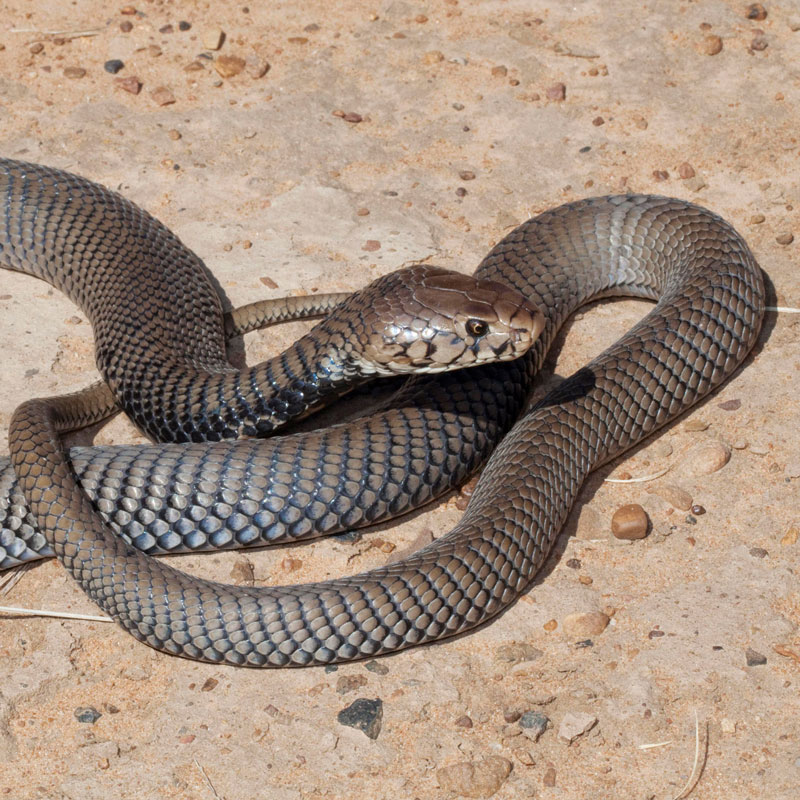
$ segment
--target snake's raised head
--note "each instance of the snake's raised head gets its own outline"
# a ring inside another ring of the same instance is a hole
[[[516,291],[502,284],[427,265],[420,265],[397,271],[377,280],[362,292],[361,330],[357,333],[363,349],[359,358],[363,369],[386,375],[416,372],[432,373],[472,366],[492,361],[511,360],[524,354],[538,338],[544,326],[544,318],[537,308]]]

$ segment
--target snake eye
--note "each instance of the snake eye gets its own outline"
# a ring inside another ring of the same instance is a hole
[[[465,323],[466,331],[471,335],[475,337],[480,337],[486,334],[489,328],[488,323],[482,320],[476,319],[470,319]]]

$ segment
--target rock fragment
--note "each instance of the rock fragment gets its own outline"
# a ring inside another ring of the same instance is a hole
[[[766,664],[767,660],[766,656],[755,650],[748,647],[745,652],[746,662],[747,666],[751,667],[754,666],[760,666]]]
[[[221,28],[215,27],[214,28],[210,28],[203,32],[201,39],[204,48],[210,50],[219,50],[223,43],[225,38],[225,34]]]
[[[103,714],[93,707],[79,707],[74,710],[74,715],[77,720],[82,723],[94,724]]]
[[[597,717],[584,712],[567,712],[559,726],[558,737],[570,743],[585,734],[595,726],[597,722]]]
[[[643,507],[638,504],[626,504],[616,510],[611,521],[612,534],[617,538],[622,539],[634,540],[644,538],[647,534],[649,523],[649,519]]]
[[[547,729],[550,724],[550,719],[544,714],[538,711],[525,711],[519,720],[519,724],[529,738],[536,742]]]
[[[438,769],[436,775],[439,787],[446,791],[450,791],[464,797],[473,798],[489,798],[497,792],[505,781],[512,770],[513,766],[509,760],[499,756],[493,755],[477,761],[462,761]]]
[[[661,497],[669,503],[675,508],[684,511],[690,510],[692,506],[692,496],[682,488],[674,484],[665,484],[665,485],[654,488],[653,493]]]
[[[700,476],[714,473],[723,468],[730,459],[731,451],[730,447],[719,441],[708,441],[695,446],[686,456],[682,465],[685,471],[694,476]]]
[[[378,738],[382,725],[383,702],[380,698],[373,699],[359,698],[337,714],[337,720],[340,724],[360,730],[369,738],[374,740]]]
[[[698,43],[697,48],[700,53],[705,55],[712,56],[719,54],[723,48],[723,43],[721,38],[716,35],[707,35]]]
[[[172,104],[176,102],[176,98],[170,89],[164,86],[159,86],[151,91],[150,94],[153,100],[160,106]]]
[[[86,74],[86,70],[84,68],[71,66],[67,67],[63,70],[64,77],[71,79],[79,79],[83,78]]]
[[[573,613],[566,616],[562,623],[562,630],[567,636],[574,637],[586,637],[598,635],[603,632],[610,622],[609,616],[602,612],[596,611],[586,612]]]
[[[214,67],[217,73],[224,79],[230,78],[236,76],[244,70],[246,65],[245,59],[232,55],[220,55],[214,62]]]

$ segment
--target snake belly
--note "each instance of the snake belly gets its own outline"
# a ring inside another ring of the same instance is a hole
[[[587,473],[668,422],[714,388],[736,369],[756,340],[763,315],[764,293],[760,270],[743,240],[727,223],[704,209],[673,199],[634,195],[592,199],[559,207],[525,223],[502,240],[481,263],[476,274],[511,285],[537,304],[548,316],[544,332],[523,365],[497,365],[498,374],[513,374],[515,387],[526,395],[531,377],[562,322],[581,304],[608,295],[633,295],[657,300],[656,307],[621,339],[525,413],[491,456],[461,522],[449,533],[402,561],[348,578],[296,586],[253,588],[229,586],[191,577],[139,551],[113,534],[104,524],[76,482],[58,435],[59,420],[73,411],[61,398],[25,402],[13,417],[10,434],[12,461],[32,514],[57,555],[88,594],[135,637],[159,650],[199,660],[253,666],[324,664],[382,654],[469,630],[494,616],[527,589],[550,550]],[[81,276],[65,269],[50,279],[86,307],[99,341],[124,319],[129,309],[95,303],[93,289],[103,275]],[[124,396],[141,376],[159,388],[174,390],[176,380],[155,374],[139,362],[128,369],[120,354],[107,354]],[[212,304],[186,301],[180,311],[190,316],[178,345],[196,361],[209,357],[208,344],[191,340]],[[133,332],[139,355],[165,347],[169,337]],[[169,307],[157,307],[157,292],[138,299],[149,305],[147,319],[170,315]],[[478,367],[459,376],[462,387],[481,380]],[[87,238],[106,236],[104,224],[83,226]],[[80,233],[84,220],[74,214],[67,222]],[[175,329],[180,323],[172,318],[165,327]],[[374,445],[385,455],[386,441]]]

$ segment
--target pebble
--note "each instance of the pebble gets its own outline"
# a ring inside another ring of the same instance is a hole
[[[505,758],[495,755],[491,755],[481,760],[475,761],[463,761],[439,768],[436,772],[437,780],[440,788],[468,798],[489,798],[497,792],[510,774],[513,767],[512,762]]]
[[[707,184],[703,178],[699,175],[689,179],[685,181],[685,185],[689,190],[694,192],[698,192],[707,186]]]
[[[159,86],[151,91],[150,95],[157,105],[162,106],[172,104],[176,102],[175,96],[170,89],[164,86]]]
[[[698,432],[707,430],[709,427],[709,423],[701,419],[689,419],[683,426],[684,431],[689,432]]]
[[[461,197],[467,196],[467,192],[466,188],[462,187],[458,187],[455,191],[456,196]]]
[[[718,406],[721,409],[727,411],[734,411],[740,409],[742,404],[741,400],[737,398],[719,403]]]
[[[556,771],[554,767],[548,767],[543,776],[542,781],[544,786],[550,788],[555,787],[556,783]]]
[[[750,50],[760,52],[764,50],[768,47],[768,41],[766,37],[763,32],[754,36],[750,44]]]
[[[692,475],[697,476],[711,474],[723,468],[730,461],[731,451],[730,447],[719,441],[708,441],[695,446],[687,455],[683,461],[684,465]]]
[[[552,619],[543,624],[543,629],[548,632],[551,632],[557,629],[558,625],[557,621],[554,619]]]
[[[376,660],[372,660],[364,664],[365,669],[375,674],[381,675],[385,675],[389,673],[389,667],[382,663]]]
[[[360,675],[343,675],[338,678],[336,686],[336,692],[343,695],[360,688],[368,683],[366,676]]]
[[[602,612],[596,611],[590,612],[579,612],[570,614],[565,617],[562,622],[562,629],[565,635],[572,637],[585,637],[597,635],[603,632],[610,622],[609,616]]]
[[[214,690],[219,683],[218,679],[212,678],[214,677],[209,677],[203,684],[201,688],[201,692],[209,692]]]
[[[269,70],[271,66],[269,61],[255,53],[250,53],[245,60],[245,69],[248,75],[254,79],[258,79],[264,76]]]
[[[705,37],[698,43],[697,48],[700,53],[711,56],[719,54],[723,48],[723,43],[721,38],[716,35],[709,35]]]
[[[626,504],[617,509],[613,515],[611,522],[612,534],[619,539],[635,540],[644,538],[647,534],[649,525],[649,519],[643,507],[638,504]]]
[[[470,181],[475,179],[477,175],[473,172],[468,170],[461,170],[459,174],[460,179],[464,181]]]
[[[468,729],[472,729],[474,725],[472,719],[466,715],[462,715],[455,720],[453,724],[457,727]]]
[[[382,724],[383,704],[380,698],[373,699],[359,698],[338,713],[337,720],[340,724],[360,730],[369,738],[374,740],[378,738]]]
[[[428,64],[435,64],[440,62],[444,60],[444,55],[441,51],[435,50],[426,52],[422,57],[423,63]]]
[[[750,220],[750,224],[760,224],[764,222],[766,218],[764,214],[758,213],[751,216]]]
[[[706,509],[701,505],[696,504],[691,506],[691,513],[696,516],[700,516],[706,514]]]
[[[678,174],[680,178],[684,180],[689,179],[695,177],[695,171],[693,167],[687,162],[682,162],[678,168]]]
[[[224,79],[233,77],[241,73],[244,69],[246,65],[246,60],[238,56],[228,55],[220,55],[214,62],[214,68],[219,75]]]
[[[590,714],[583,712],[568,712],[564,717],[559,725],[558,736],[569,743],[583,735],[593,728],[597,723],[597,718]]]
[[[74,716],[79,722],[93,724],[102,716],[102,713],[91,707],[77,707],[74,712]]]
[[[503,718],[506,723],[512,723],[518,721],[522,716],[522,712],[517,709],[511,708],[506,708],[503,712]]]
[[[210,50],[219,50],[223,43],[225,38],[225,34],[223,30],[219,28],[210,28],[203,32],[201,39],[204,48]]]
[[[745,652],[747,666],[759,666],[767,664],[767,657],[751,648],[747,648]]]
[[[190,30],[192,26],[190,25],[192,24],[187,21],[183,20],[178,22],[178,26],[179,30],[183,32]]]
[[[509,663],[528,662],[540,658],[544,652],[530,644],[523,642],[516,642],[510,644],[499,646],[495,654],[497,659]]]
[[[775,238],[777,243],[783,245],[787,245],[791,244],[794,240],[794,235],[790,232],[780,232]]]
[[[670,178],[669,173],[665,170],[654,170],[652,174],[654,179],[659,182],[665,181]]]
[[[492,68],[491,74],[496,77],[505,77],[508,72],[507,67],[503,65],[497,65]]]
[[[675,508],[684,511],[690,510],[692,505],[692,496],[679,486],[672,484],[665,484],[665,485],[653,488],[652,492],[665,500]]]
[[[363,251],[371,252],[375,252],[381,248],[381,243],[376,240],[367,240],[362,247]]]
[[[766,549],[758,547],[754,547],[749,549],[749,554],[753,557],[762,559],[768,556],[768,552]]]
[[[580,559],[575,558],[571,558],[566,561],[566,567],[573,569],[580,569],[582,565]]]
[[[126,5],[119,11],[123,15],[135,15],[137,12],[135,7],[131,5]]]
[[[176,141],[182,139],[182,134],[176,129],[170,129],[168,132],[168,137],[172,140]]]
[[[604,118],[601,116],[596,116],[592,121],[592,125],[597,127],[602,126],[605,122]]]
[[[44,49],[44,43],[38,42],[31,45],[29,49],[29,52],[34,55],[41,53]]]
[[[132,22],[128,20],[125,20],[120,23],[120,30],[125,33],[130,32],[133,28]]]
[[[266,276],[262,276],[259,280],[264,285],[271,289],[278,289],[278,284],[270,277]]]
[[[79,67],[66,67],[63,71],[64,77],[72,79],[79,79],[83,78],[86,74],[86,69]]]
[[[536,743],[541,736],[547,729],[550,724],[550,720],[547,716],[540,712],[531,710],[523,713],[519,720],[519,725],[526,732],[524,733]]]
[[[174,28],[171,24],[167,24],[159,28],[159,32],[163,34],[170,34],[174,32]]]
[[[124,62],[118,59],[112,59],[104,62],[104,69],[111,74],[115,74],[124,68]]]
[[[723,718],[720,723],[720,727],[723,734],[731,735],[736,732],[736,724],[731,720],[727,718]]]
[[[767,15],[767,12],[763,5],[759,3],[753,3],[748,5],[746,9],[745,16],[747,19],[759,21],[766,19]]]
[[[800,529],[796,526],[791,526],[786,532],[780,541],[781,545],[786,546],[796,544],[800,535]]]
[[[554,101],[561,101],[565,100],[566,92],[566,84],[559,82],[548,87],[545,92],[547,99]]]

